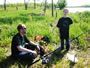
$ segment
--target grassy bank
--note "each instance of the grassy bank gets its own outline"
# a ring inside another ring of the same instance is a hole
[[[16,11],[14,10],[9,10],[3,11],[5,10],[0,10],[0,59],[1,65],[0,63],[0,68],[3,66],[3,68],[19,68],[18,62],[16,62],[13,64],[12,60],[11,60],[6,56],[10,56],[10,50],[12,37],[17,33],[17,29],[16,28],[19,23],[22,23],[26,25],[27,27],[27,31],[26,35],[30,40],[34,41],[34,37],[38,35],[46,36],[49,37],[50,41],[50,44],[49,42],[48,46],[50,50],[51,51],[55,49],[60,46],[60,42],[59,37],[58,30],[56,26],[57,23],[59,18],[62,16],[62,11],[57,11],[58,13],[58,17],[51,17],[51,11],[49,8],[46,12],[46,13],[45,17],[44,15],[32,15],[29,13],[43,13],[43,11],[38,9],[34,9],[24,10],[21,9]],[[87,32],[87,33],[79,37],[78,39],[74,40],[71,44],[74,50],[76,49],[77,50],[76,52],[77,54],[75,55],[79,58],[79,62],[76,64],[71,63],[71,62],[66,60],[66,54],[65,52],[61,52],[58,56],[60,57],[55,56],[57,55],[51,56],[50,63],[49,63],[46,65],[42,65],[41,62],[38,63],[32,66],[32,68],[43,68],[47,67],[52,68],[61,68],[59,67],[68,68],[72,67],[75,68],[85,68],[85,67],[89,68],[90,66],[89,67],[90,63],[90,59],[89,56],[90,52],[89,52],[88,48],[90,45],[90,40],[86,39],[89,37],[90,37],[90,32]],[[81,12],[71,13],[69,15],[72,19],[73,20],[73,24],[70,27],[70,40],[82,33],[89,29],[90,29],[90,12],[87,11],[80,13]],[[54,16],[55,16],[55,13],[56,11],[54,11]]]

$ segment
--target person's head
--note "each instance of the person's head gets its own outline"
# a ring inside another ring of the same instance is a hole
[[[19,24],[17,27],[17,28],[19,32],[20,33],[24,35],[26,32],[26,26],[23,24]]]
[[[65,8],[64,7],[63,11],[65,17],[69,12],[69,10]]]

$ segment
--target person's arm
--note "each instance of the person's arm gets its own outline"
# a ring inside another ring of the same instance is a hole
[[[71,22],[68,23],[73,24],[73,22],[71,18],[70,19],[69,21]]]
[[[36,47],[36,49],[40,51],[40,47],[35,43],[31,41],[29,41],[29,44]]]
[[[14,38],[15,46],[17,47],[18,51],[29,53],[33,53],[36,57],[37,56],[37,52],[35,51],[30,50],[25,48],[21,46],[22,44],[22,43],[19,36],[17,36]]]
[[[38,45],[31,41],[25,36],[24,35],[25,41],[25,42],[29,43],[31,45],[36,47],[36,49],[40,51],[40,47],[38,47]]]
[[[29,49],[24,48],[20,45],[16,47],[18,48],[17,49],[22,52],[31,53],[32,53],[36,56],[37,56],[37,52],[35,51],[33,51]]]
[[[28,39],[26,36],[24,36],[25,40],[25,42],[30,44],[31,45],[36,46],[38,45]]]
[[[61,22],[61,18],[60,18],[56,26],[56,27],[60,28]]]
[[[25,42],[28,43],[30,42],[29,39],[25,36],[24,35]]]
[[[60,20],[59,20],[56,26],[57,27],[59,28],[59,24]]]
[[[25,42],[29,43],[31,46],[35,46],[38,51],[40,51],[40,47],[38,45],[31,41],[25,36],[24,35],[25,41]]]

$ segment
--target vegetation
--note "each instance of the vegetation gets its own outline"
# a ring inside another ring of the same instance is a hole
[[[66,0],[58,0],[58,6],[61,10],[62,9],[65,7],[66,7],[67,3],[66,4]]]
[[[80,7],[90,7],[90,5],[83,5]]]
[[[27,27],[27,31],[26,36],[31,40],[35,42],[34,39],[35,36],[40,35],[49,37],[50,41],[50,43],[48,45],[50,51],[52,51],[58,47],[60,46],[60,42],[59,37],[58,30],[56,26],[57,23],[59,19],[63,14],[62,15],[62,10],[59,10],[57,11],[58,15],[56,19],[56,17],[52,17],[52,13],[51,9],[47,9],[46,11],[46,15],[45,16],[43,15],[33,15],[30,13],[38,13],[42,14],[43,12],[43,7],[41,10],[38,6],[37,9],[32,9],[24,10],[24,6],[21,6],[19,10],[16,11],[16,9],[11,7],[7,7],[8,9],[6,11],[2,10],[0,10],[0,68],[21,68],[19,67],[20,63],[17,61],[12,60],[10,57],[9,57],[11,53],[11,41],[13,36],[17,33],[17,29],[16,28],[19,23],[22,23],[26,25]],[[49,63],[47,65],[43,65],[42,66],[41,61],[33,65],[32,68],[46,68],[44,67],[55,68],[85,68],[85,67],[88,68],[90,67],[89,65],[90,65],[89,51],[88,47],[90,46],[90,40],[86,39],[89,37],[90,37],[90,32],[87,32],[87,33],[81,36],[77,39],[72,42],[71,45],[73,49],[74,50],[76,50],[76,56],[78,57],[79,61],[77,64],[73,64],[72,62],[66,60],[66,53],[65,51],[60,53],[58,50],[57,54],[58,52],[58,55],[51,55]],[[71,13],[67,16],[69,16],[73,19],[73,23],[70,27],[70,40],[71,40],[76,37],[80,34],[90,29],[90,12],[86,11],[85,12],[81,12]],[[56,11],[57,10],[54,10],[54,16]],[[23,65],[20,66],[23,68]],[[70,50],[71,52],[72,50],[72,49]]]

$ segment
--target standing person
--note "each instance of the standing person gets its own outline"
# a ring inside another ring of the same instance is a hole
[[[66,46],[66,50],[68,51],[70,47],[70,44],[68,43],[69,41],[69,30],[70,24],[72,24],[73,23],[71,18],[67,17],[68,12],[69,13],[68,9],[65,9],[63,10],[64,16],[60,18],[57,24],[58,29],[59,27],[59,31],[61,42],[61,50],[65,49],[64,48],[64,39],[65,39],[67,43]]]
[[[26,26],[23,24],[19,24],[17,28],[18,29],[18,33],[13,37],[12,42],[11,49],[11,53],[12,55],[11,56],[17,59],[19,59],[25,61],[31,61],[31,62],[38,56],[38,52],[42,57],[44,54],[44,50],[36,44],[26,38],[28,37],[25,36],[26,30]],[[27,44],[26,45],[26,43],[27,43]]]

